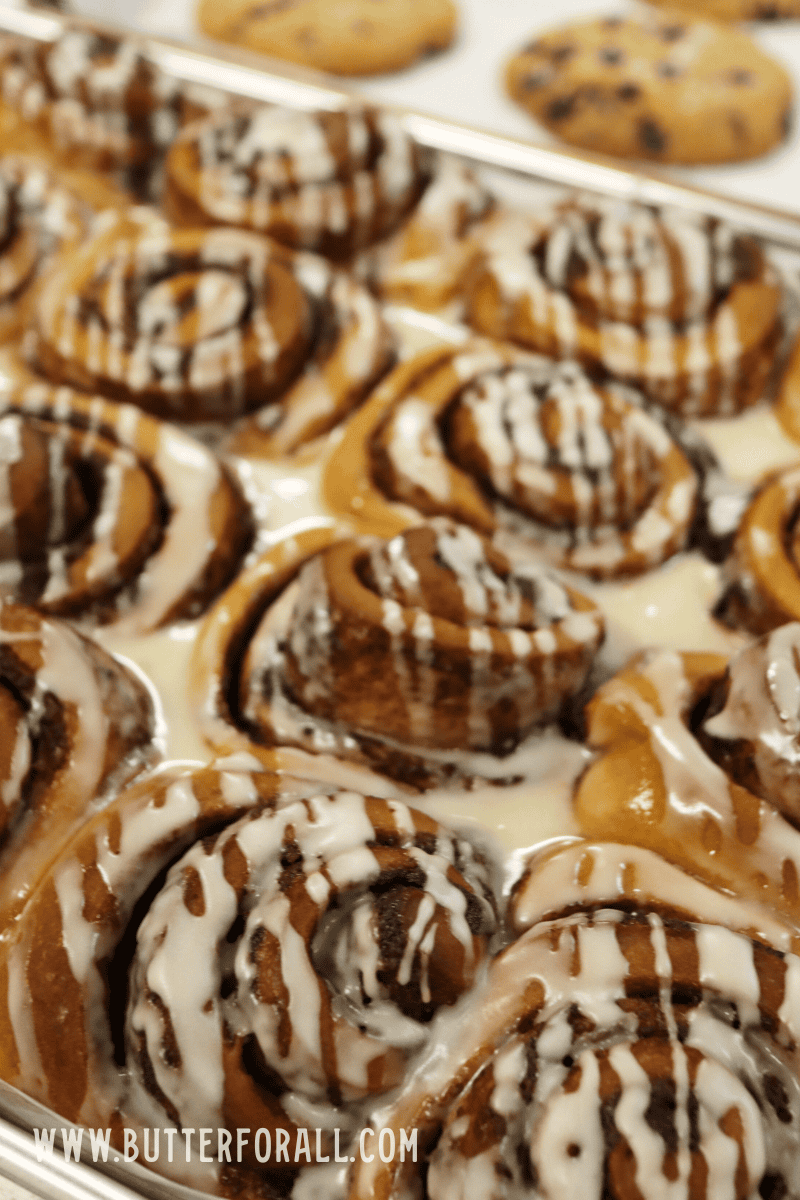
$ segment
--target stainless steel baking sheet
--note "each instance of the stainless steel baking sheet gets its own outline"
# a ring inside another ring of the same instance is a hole
[[[756,204],[674,180],[654,170],[639,170],[599,158],[535,144],[394,104],[409,132],[426,146],[461,156],[491,171],[491,178],[512,193],[518,184],[581,189],[650,204],[675,205],[727,219],[761,236],[771,245],[800,254],[800,213]],[[14,1190],[0,1188],[0,1197],[34,1195],[53,1200],[130,1200],[142,1194],[157,1200],[197,1197],[201,1194],[163,1179],[132,1164],[108,1164],[107,1169],[66,1161],[58,1152],[38,1163],[32,1128],[67,1124],[0,1080],[0,1174]],[[144,52],[166,72],[187,83],[211,86],[227,94],[302,108],[340,108],[362,93],[309,72],[276,63],[266,71],[263,60],[243,52],[141,35]],[[0,30],[42,41],[53,40],[73,19],[55,15],[47,15],[0,4]],[[100,27],[115,35],[124,30],[107,24]],[[791,254],[794,271],[800,261]]]
[[[540,182],[591,191],[648,204],[680,206],[728,219],[773,243],[800,250],[800,212],[760,205],[677,181],[657,171],[630,168],[601,157],[537,145],[392,104],[409,131],[421,144]],[[303,108],[340,108],[362,92],[331,84],[327,77],[285,64],[270,63],[270,71],[259,56],[223,47],[191,46],[179,41],[139,35],[146,54],[168,73],[188,83],[214,87],[233,96]],[[45,41],[54,39],[72,18],[36,13],[0,4],[0,30]],[[101,26],[115,35],[122,32],[119,26]]]

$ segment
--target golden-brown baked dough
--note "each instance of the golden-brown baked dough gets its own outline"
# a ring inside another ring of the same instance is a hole
[[[698,501],[698,477],[686,453],[659,420],[612,386],[596,386],[575,362],[555,363],[502,343],[473,340],[455,349],[437,347],[399,365],[354,416],[327,465],[323,483],[327,505],[368,532],[386,536],[427,515],[447,514],[523,554],[532,547],[549,563],[602,578],[636,575],[657,565],[686,546]]]
[[[654,208],[578,196],[532,215],[502,212],[480,232],[482,252],[466,286],[468,319],[483,334],[510,340],[557,358],[572,358],[637,388],[652,401],[685,416],[728,416],[756,403],[768,394],[783,326],[785,299],[780,276],[757,240],[716,219],[680,210]]]
[[[58,851],[27,903],[9,943],[0,948],[1,1075],[67,1119],[112,1131],[113,1145],[121,1146],[124,1129],[194,1127],[214,1130],[206,1167],[192,1173],[194,1186],[251,1200],[288,1187],[300,1166],[282,1166],[276,1150],[279,1130],[294,1141],[313,1113],[321,1129],[318,1143],[312,1131],[307,1162],[332,1153],[334,1125],[340,1151],[348,1147],[378,1099],[399,1081],[407,1061],[428,1039],[432,1016],[454,1004],[477,976],[498,930],[489,865],[467,840],[408,806],[265,771],[249,772],[222,764],[202,769],[174,766],[156,773],[123,792]],[[247,1130],[240,1162],[217,1161],[217,1130]],[[150,1162],[166,1175],[187,1175],[182,1155],[168,1155],[165,1136]]]
[[[446,48],[454,38],[458,11],[452,0],[339,0],[334,5],[323,0],[289,0],[276,5],[264,5],[255,0],[199,0],[197,17],[201,30],[212,37],[274,57],[340,75],[369,75],[399,70],[424,56]]]
[[[358,284],[317,256],[296,254],[260,235],[233,228],[175,229],[153,210],[139,206],[124,214],[103,213],[81,250],[58,263],[39,296],[29,353],[36,368],[49,379],[137,405],[167,419],[188,421],[231,420],[258,408],[258,414],[241,432],[251,452],[286,453],[328,430],[353,408],[393,360],[393,339],[374,299]]]
[[[250,510],[231,474],[213,452],[183,432],[132,407],[39,383],[13,389],[0,399],[0,478],[6,503],[0,526],[0,595],[32,603],[48,613],[117,623],[119,629],[138,633],[198,614],[231,578],[253,538]]]
[[[195,647],[190,684],[203,734],[216,753],[248,752],[270,761],[272,746],[295,747],[306,771],[323,772],[330,755],[377,771],[414,790],[452,779],[459,787],[483,773],[507,775],[503,761],[532,730],[558,717],[567,699],[581,690],[603,635],[603,620],[595,604],[533,563],[515,567],[470,528],[441,520],[411,527],[388,542],[355,540],[328,524],[284,538],[234,583],[208,616]]]

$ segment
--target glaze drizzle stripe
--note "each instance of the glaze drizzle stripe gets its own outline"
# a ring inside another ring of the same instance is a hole
[[[180,222],[230,224],[268,233],[285,244],[342,258],[391,231],[419,197],[427,179],[422,154],[393,115],[355,105],[343,111],[300,112],[276,107],[239,107],[191,126],[175,141],[167,161],[167,207]]]
[[[728,777],[709,755],[688,726],[693,706],[724,673],[726,661],[717,656],[659,651],[643,655],[597,692],[588,709],[588,742],[602,753],[581,780],[575,798],[580,827],[589,836],[623,838],[657,851],[714,886],[767,903],[792,930],[800,929],[800,834],[771,803],[760,799]]]
[[[64,507],[68,493],[63,485],[64,471],[72,468],[72,456],[87,463],[100,446],[110,455],[109,472],[100,482],[98,506],[92,523],[95,539],[88,547],[86,567],[72,581],[69,562],[56,547],[47,557],[48,578],[43,591],[43,604],[71,606],[73,592],[79,594],[88,578],[90,602],[92,582],[115,595],[109,612],[98,615],[117,620],[120,631],[134,632],[154,628],[179,616],[193,615],[214,573],[220,573],[214,559],[237,561],[249,529],[246,506],[217,458],[193,438],[129,405],[121,405],[61,388],[35,384],[11,393],[0,406],[4,429],[14,417],[34,418],[47,437],[50,468],[53,472],[50,494],[50,533],[52,538],[69,523]],[[137,471],[155,492],[153,522],[159,522],[157,541],[150,537],[147,557],[131,582],[119,576],[120,522],[130,519],[122,505],[131,502],[120,490],[119,471]],[[12,588],[20,568],[5,563],[4,576]],[[10,450],[3,479],[15,460]],[[9,501],[6,482],[6,515]]]
[[[798,1147],[797,1118],[800,1106],[795,1043],[798,1014],[792,1011],[788,1028],[778,1025],[778,1013],[787,1015],[787,982],[798,961],[720,927],[666,921],[655,914],[599,910],[534,925],[492,963],[486,982],[466,1004],[460,1024],[426,1059],[392,1105],[377,1115],[376,1128],[391,1128],[399,1145],[400,1129],[418,1125],[431,1200],[494,1196],[501,1180],[509,1195],[538,1194],[587,1197],[638,1195],[648,1200],[691,1195],[694,1200],[752,1196],[764,1180],[791,1186]],[[420,1165],[379,1162],[357,1162],[350,1198],[405,1199],[415,1193]],[[784,1099],[780,1114],[767,1098],[771,1088]],[[669,1096],[668,1115],[661,1107],[661,1096]]]
[[[698,476],[683,451],[654,417],[617,391],[595,388],[576,364],[557,364],[502,344],[476,341],[458,349],[436,350],[420,355],[391,373],[353,420],[327,465],[323,481],[324,497],[333,511],[351,517],[363,531],[386,534],[413,522],[413,510],[428,516],[444,513],[498,539],[519,555],[533,543],[548,562],[603,578],[639,573],[663,561],[686,544],[698,499]]]
[[[488,866],[471,845],[421,813],[354,793],[319,790],[319,785],[287,776],[171,766],[134,786],[96,816],[58,853],[23,913],[12,942],[3,953],[8,985],[0,998],[14,1042],[0,1046],[5,1075],[68,1118],[103,1125],[115,1111],[133,1127],[153,1121],[198,1119],[217,1127],[240,1124],[242,1094],[252,1096],[259,1122],[291,1128],[314,1110],[324,1123],[348,1124],[361,1102],[397,1082],[406,1057],[424,1041],[432,1009],[452,1004],[473,978],[497,924]],[[125,1065],[115,1058],[110,1007],[118,1000],[119,972],[104,974],[143,895],[158,876],[164,876],[140,927],[130,973]],[[270,1067],[287,1081],[269,1096],[250,1082],[246,1045],[255,1037]],[[59,988],[37,986],[44,967]],[[69,1047],[58,1049],[66,1020],[72,1032]],[[35,1000],[21,1000],[20,976]]]
[[[550,355],[602,366],[611,375],[641,388],[650,399],[684,415],[730,415],[760,400],[770,378],[772,356],[781,334],[783,298],[779,276],[757,243],[718,221],[667,208],[657,210],[577,198],[535,217],[504,211],[488,222],[481,233],[482,263],[471,276],[468,308],[471,322],[484,333],[513,340]]]

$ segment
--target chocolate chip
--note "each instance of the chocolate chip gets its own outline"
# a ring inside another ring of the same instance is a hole
[[[545,85],[548,81],[548,75],[544,72],[538,72],[521,77],[519,87],[526,92],[531,92],[539,89]]]
[[[660,153],[665,150],[667,143],[666,135],[656,121],[651,118],[645,118],[639,122],[638,135],[641,143],[649,152]]]
[[[681,68],[668,61],[661,61],[656,64],[656,73],[662,78],[674,78],[682,74]]]
[[[752,72],[744,68],[732,68],[724,74],[723,78],[726,83],[732,86],[744,86],[750,84],[754,81],[754,76]]]
[[[553,63],[559,64],[567,61],[576,54],[576,47],[572,44],[563,44],[550,49],[550,57]]]
[[[671,24],[660,27],[658,32],[661,39],[667,42],[674,42],[679,40],[686,34],[686,28],[678,24]]]
[[[626,83],[617,88],[617,93],[618,98],[624,101],[632,101],[637,99],[641,94],[640,88],[635,83]]]
[[[741,143],[747,141],[748,129],[746,121],[740,114],[733,112],[728,112],[728,122],[735,139]]]
[[[624,54],[619,48],[611,46],[607,46],[601,48],[598,52],[598,56],[601,62],[610,65],[620,65],[624,60]]]
[[[603,24],[605,28],[613,29],[621,27],[623,23],[623,18],[619,17],[609,17],[604,20]]]
[[[557,123],[569,117],[573,114],[576,102],[575,94],[557,98],[550,103],[546,110],[546,118]]]

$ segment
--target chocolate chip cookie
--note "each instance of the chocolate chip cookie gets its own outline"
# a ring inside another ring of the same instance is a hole
[[[341,75],[369,75],[398,70],[427,55],[448,47],[455,35],[458,11],[451,0],[324,0],[199,0],[197,19],[202,31],[214,38],[292,62]]]
[[[742,21],[747,20],[776,20],[788,18],[800,18],[800,0],[650,0],[651,3],[660,4],[673,8],[681,8],[698,16],[724,20]]]
[[[551,131],[576,146],[613,155],[675,163],[709,163],[746,160],[766,153],[785,138],[791,121],[792,89],[788,73],[740,30],[712,22],[694,21],[673,11],[633,18],[614,17],[567,25],[536,38],[511,59],[506,68],[506,84],[511,97]]]

